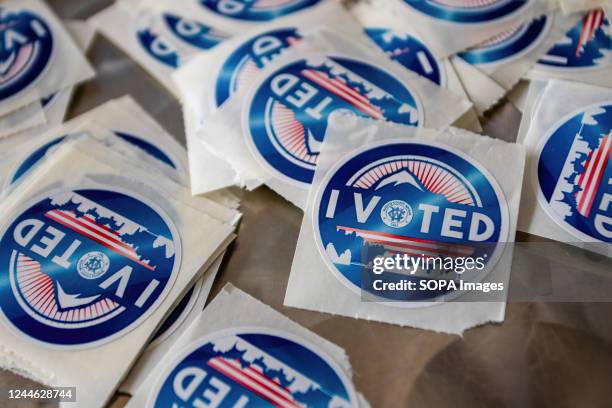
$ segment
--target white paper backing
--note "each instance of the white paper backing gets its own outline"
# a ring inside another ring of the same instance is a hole
[[[555,222],[540,205],[537,199],[536,170],[536,159],[537,149],[542,138],[546,137],[556,123],[567,115],[581,108],[599,102],[609,102],[612,98],[612,89],[571,82],[551,80],[542,91],[540,96],[536,101],[531,116],[531,122],[522,142],[527,150],[527,157],[521,209],[518,226],[519,230],[580,247],[584,247],[583,240],[571,234]],[[612,246],[587,246],[586,248],[612,257]],[[564,103],[555,103],[562,100]]]
[[[85,153],[87,139],[80,139],[72,143],[63,145],[53,156],[37,167],[1,205],[4,214],[10,214],[5,220],[9,220],[21,210],[19,203],[52,187],[77,185],[86,182],[90,185],[95,185],[102,180],[119,182],[123,180],[124,188],[137,190],[140,195],[148,196],[172,218],[180,233],[183,253],[181,268],[173,286],[164,300],[143,322],[128,333],[108,343],[91,348],[58,349],[45,347],[29,341],[11,328],[0,331],[0,338],[6,352],[16,354],[29,363],[24,369],[32,369],[32,377],[50,386],[76,386],[79,391],[77,402],[67,404],[73,407],[104,406],[145,344],[176,301],[199,276],[200,267],[207,268],[227,244],[232,228],[221,223],[176,199],[165,191],[158,190],[157,186],[146,184],[141,181],[125,179],[125,168],[119,160],[111,160],[111,155],[102,163]],[[91,377],[91,367],[96,367],[96,375]],[[194,229],[195,219],[200,220]]]
[[[285,55],[266,68],[259,78],[264,79],[279,67],[292,61],[305,58],[322,59],[326,55],[351,57],[364,61],[369,61],[372,65],[385,70],[405,84],[420,102],[422,117],[421,126],[425,128],[443,128],[453,123],[467,111],[471,105],[468,101],[399,66],[395,63],[388,61],[385,54],[372,48],[356,48],[346,38],[330,34],[323,31],[301,42],[299,46],[292,47],[293,52]],[[225,103],[221,109],[211,117],[206,127],[202,132],[204,141],[213,153],[229,161],[243,183],[249,190],[265,183],[299,208],[304,208],[309,186],[289,181],[268,169],[251,151],[248,145],[245,114],[251,94],[259,86],[255,82],[246,93],[240,93]],[[221,138],[213,136],[221,134],[226,137]],[[364,38],[363,43],[369,43]],[[240,124],[237,118],[242,118]]]
[[[158,380],[161,373],[176,357],[184,348],[201,338],[222,330],[243,327],[258,327],[281,331],[298,337],[318,347],[342,369],[350,380],[352,376],[352,370],[347,356],[344,350],[296,323],[242,291],[228,284],[224,288],[203,311],[200,315],[176,342],[172,353],[168,353],[160,362],[147,383],[143,385],[127,404],[125,408],[133,408],[146,406],[153,383]],[[370,407],[363,397],[359,396],[361,408]]]
[[[514,242],[522,182],[522,172],[524,161],[524,149],[519,145],[511,144],[452,128],[440,132],[426,131],[417,136],[408,128],[356,118],[354,125],[345,129],[334,129],[330,124],[325,145],[320,157],[304,216],[284,302],[288,306],[362,319],[378,321],[460,335],[466,329],[489,322],[500,322],[504,319],[505,303],[497,302],[462,302],[458,300],[431,306],[420,304],[415,307],[405,307],[391,303],[362,302],[360,294],[350,290],[334,276],[322,258],[316,244],[313,225],[314,198],[328,170],[349,152],[383,140],[409,140],[441,143],[462,151],[479,163],[495,178],[505,197],[509,212],[508,242]],[[503,282],[508,280],[512,259],[512,248],[507,245],[499,260],[486,279]]]
[[[37,0],[12,0],[3,2],[2,7],[8,9],[27,9],[42,17],[48,24],[53,36],[53,50],[46,70],[30,85],[16,94],[2,101],[0,108],[0,116],[41,98],[77,84],[93,77],[94,71],[73,39],[66,30],[61,22],[44,2]]]

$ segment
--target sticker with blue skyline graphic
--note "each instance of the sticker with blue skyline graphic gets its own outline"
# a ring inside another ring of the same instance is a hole
[[[479,279],[493,268],[507,238],[509,221],[507,205],[502,191],[494,178],[479,164],[459,151],[443,146],[406,142],[388,142],[361,149],[349,155],[328,172],[316,196],[313,215],[316,242],[323,260],[335,276],[353,291],[365,293],[387,301],[407,301],[432,300],[447,294],[448,289],[415,291],[375,290],[373,280],[399,283],[406,279],[418,283],[434,279],[455,280],[459,277],[454,270],[423,268],[413,273],[391,270],[380,275],[372,274],[374,258],[400,256],[448,259],[460,257],[483,258],[484,267],[474,275],[465,274],[464,279]]]
[[[21,335],[46,345],[57,347],[75,347],[92,346],[110,341],[132,330],[160,305],[171,288],[180,268],[181,246],[178,231],[169,217],[159,208],[145,199],[111,186],[105,189],[89,188],[56,191],[45,195],[24,206],[20,212],[10,220],[0,239],[0,257],[3,263],[0,273],[0,307],[5,318]]]
[[[216,333],[191,346],[163,372],[149,400],[149,406],[158,407],[203,405],[213,398],[218,408],[250,407],[280,407],[297,408],[301,407],[344,408],[357,406],[356,396],[348,378],[330,358],[315,348],[292,335],[261,328],[228,330]]]
[[[563,39],[556,43],[538,62],[537,67],[541,69],[552,69],[561,71],[566,70],[571,71],[606,68],[612,65],[612,47],[611,26],[603,11],[599,9],[587,13],[579,20],[577,24],[568,31]]]
[[[256,159],[280,178],[296,186],[307,187],[312,181],[317,160],[327,127],[327,119],[332,112],[340,110],[350,111],[360,116],[412,126],[422,126],[423,111],[417,96],[407,85],[399,80],[391,73],[369,62],[350,58],[315,56],[306,59],[298,58],[286,63],[252,88],[253,93],[247,100],[244,112],[247,129],[247,143]]]
[[[550,132],[540,143],[537,164],[537,173],[538,198],[541,205],[556,223],[580,240],[587,242],[612,242],[612,164],[610,157],[612,150],[612,102],[594,104],[572,113],[553,126]]]

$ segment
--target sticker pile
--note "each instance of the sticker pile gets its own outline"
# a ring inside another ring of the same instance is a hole
[[[77,386],[79,407],[103,407],[117,389],[132,396],[128,407],[205,406],[307,406],[368,407],[368,401],[353,387],[351,365],[344,351],[230,285],[204,308],[227,247],[234,238],[241,216],[233,186],[251,190],[265,185],[305,212],[284,300],[286,306],[455,334],[475,326],[504,320],[506,293],[492,301],[465,300],[465,291],[438,286],[417,292],[393,290],[407,283],[471,282],[508,284],[517,229],[612,256],[612,35],[604,1],[542,0],[171,0],[118,0],[83,23],[59,21],[41,0],[2,1],[0,33],[0,234],[0,321],[0,366],[51,386]],[[64,123],[73,87],[94,75],[83,54],[92,38],[90,26],[126,53],[183,104],[187,151],[129,96],[114,99]],[[400,254],[423,259],[481,259],[482,268],[465,272],[421,266],[410,273],[393,269],[374,272],[375,258]],[[516,144],[483,135],[488,113],[505,97],[524,113]]]

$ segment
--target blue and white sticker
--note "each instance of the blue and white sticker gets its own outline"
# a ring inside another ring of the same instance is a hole
[[[25,89],[41,77],[49,65],[53,53],[54,43],[53,35],[46,21],[40,16],[29,10],[11,10],[0,6],[0,100],[4,100],[17,94]]]
[[[459,53],[459,56],[472,65],[480,66],[484,66],[488,64],[503,64],[511,62],[523,56],[539,44],[547,35],[552,24],[552,20],[546,16],[542,16],[527,24],[521,24],[497,35],[483,43],[464,52]]]
[[[174,69],[179,67],[185,58],[184,53],[178,46],[182,43],[192,47],[196,50],[207,50],[215,46],[230,36],[228,34],[196,21],[168,13],[163,13],[161,16],[162,21],[169,33],[173,35],[174,42],[163,34],[160,30],[148,24],[145,24],[139,28],[136,34],[138,41],[147,54],[162,64]]]
[[[610,158],[612,150],[612,101],[593,105],[574,112],[560,120],[542,140],[538,148],[537,158],[536,183],[539,203],[554,221],[568,232],[582,241],[612,243],[612,162]]]
[[[5,188],[20,181],[22,177],[44,158],[49,151],[60,143],[65,140],[66,135],[63,135],[40,146],[30,153],[18,164],[15,167],[8,178]],[[171,154],[163,150],[159,147],[140,137],[124,132],[114,131],[117,136],[141,149],[155,158],[174,169],[177,169],[176,162],[170,158]]]
[[[200,5],[206,9],[218,15],[237,20],[251,22],[260,22],[269,21],[284,16],[318,4],[322,0],[199,0]]]
[[[243,112],[243,127],[246,131],[247,143],[254,157],[279,178],[289,183],[306,188],[312,181],[317,160],[327,127],[327,118],[332,112],[340,110],[352,112],[360,116],[412,126],[422,126],[423,111],[416,94],[392,74],[368,62],[344,57],[318,57],[310,59],[299,58],[285,64],[252,88],[252,93]]]
[[[303,407],[330,407],[345,408],[358,406],[355,392],[348,378],[332,359],[317,348],[292,335],[275,330],[260,328],[242,328],[217,332],[191,345],[165,369],[151,395],[147,407],[189,406],[213,406],[221,408],[248,407],[266,407],[270,406],[294,408]]]
[[[286,27],[272,30],[258,35],[250,39],[240,46],[227,57],[220,69],[215,82],[215,97],[214,106],[218,107],[234,94],[247,88],[252,83],[263,68],[275,59],[285,50],[301,38],[296,27]]]
[[[60,347],[76,347],[91,346],[108,342],[132,330],[160,305],[173,285],[181,264],[181,246],[179,234],[171,219],[158,207],[144,198],[117,188],[84,188],[48,193],[24,205],[23,210],[6,223],[0,239],[0,258],[3,264],[0,270],[0,302],[2,313],[11,326],[24,336],[49,346]]]
[[[332,273],[349,288],[358,293],[362,289],[381,299],[398,301],[429,300],[448,294],[449,290],[400,292],[394,291],[375,291],[369,279],[381,279],[387,282],[400,282],[406,279],[416,282],[433,279],[455,279],[454,271],[439,272],[431,270],[412,275],[387,271],[380,275],[373,275],[371,271],[374,257],[400,255],[412,257],[482,257],[485,267],[479,276],[465,276],[466,280],[482,278],[497,262],[508,236],[509,215],[505,198],[495,179],[480,165],[462,153],[447,146],[398,141],[382,143],[361,149],[344,158],[328,172],[316,195],[313,215],[315,240],[322,258]]]
[[[426,15],[434,18],[457,23],[486,23],[501,19],[516,13],[529,3],[532,0],[403,0],[405,4]]]
[[[399,63],[406,68],[431,81],[442,87],[446,87],[446,74],[443,67],[433,55],[426,45],[415,37],[409,34],[385,28],[369,27],[365,31],[368,36],[374,41],[377,46],[389,56],[393,60]]]
[[[538,61],[537,67],[544,69],[551,69],[577,71],[582,70],[597,69],[608,67],[612,64],[612,41],[610,24],[602,9],[598,9],[588,13],[571,29],[566,33],[565,37],[561,40]]]

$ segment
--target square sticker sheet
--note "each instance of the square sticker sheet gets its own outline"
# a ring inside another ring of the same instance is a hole
[[[199,203],[184,201],[190,194],[163,187],[163,179],[150,172],[144,173],[110,150],[104,154],[104,146],[90,138],[82,137],[59,147],[55,153],[37,166],[1,205],[5,217],[0,241],[5,265],[2,323],[5,327],[0,334],[6,355],[13,361],[27,361],[20,369],[26,374],[50,386],[76,386],[80,391],[75,406],[87,407],[104,405],[148,340],[176,302],[213,262],[233,237],[232,227],[198,210]],[[103,162],[87,153],[93,150],[104,157]],[[97,368],[95,378],[89,375],[92,365]]]
[[[151,374],[148,383],[142,386],[129,402],[127,407],[150,407],[159,405],[211,403],[232,406],[264,406],[271,405],[293,407],[308,405],[339,407],[369,407],[368,403],[354,388],[351,381],[352,374],[350,364],[344,350],[301,326],[264,304],[229,284],[221,292],[207,307],[175,344],[175,348],[162,359]]]
[[[612,167],[609,160],[612,144],[610,132],[612,90],[578,83],[551,80],[543,89],[529,118],[530,123],[523,140],[528,153],[519,225],[519,230],[585,248],[608,256],[612,255],[610,244],[612,240]],[[563,100],[563,104],[550,102]]]
[[[416,131],[406,127],[376,122],[351,115],[337,114],[331,118],[325,147],[322,152],[306,207],[284,303],[287,306],[456,334],[476,325],[504,320],[504,302],[461,301],[460,293],[427,292],[419,295],[368,292],[362,276],[372,268],[372,256],[394,254],[437,256],[455,251],[458,244],[462,253],[487,258],[484,269],[463,278],[507,283],[512,259],[512,248],[508,243],[514,240],[522,182],[524,151],[522,147],[452,128],[441,131]],[[436,278],[428,275],[417,275],[410,278],[418,280]]]
[[[60,21],[43,1],[35,0],[20,0],[2,2],[1,16],[4,28],[0,31],[5,39],[3,45],[6,58],[2,63],[1,74],[3,85],[0,95],[0,116],[18,108],[93,77],[94,72],[76,43]]]

